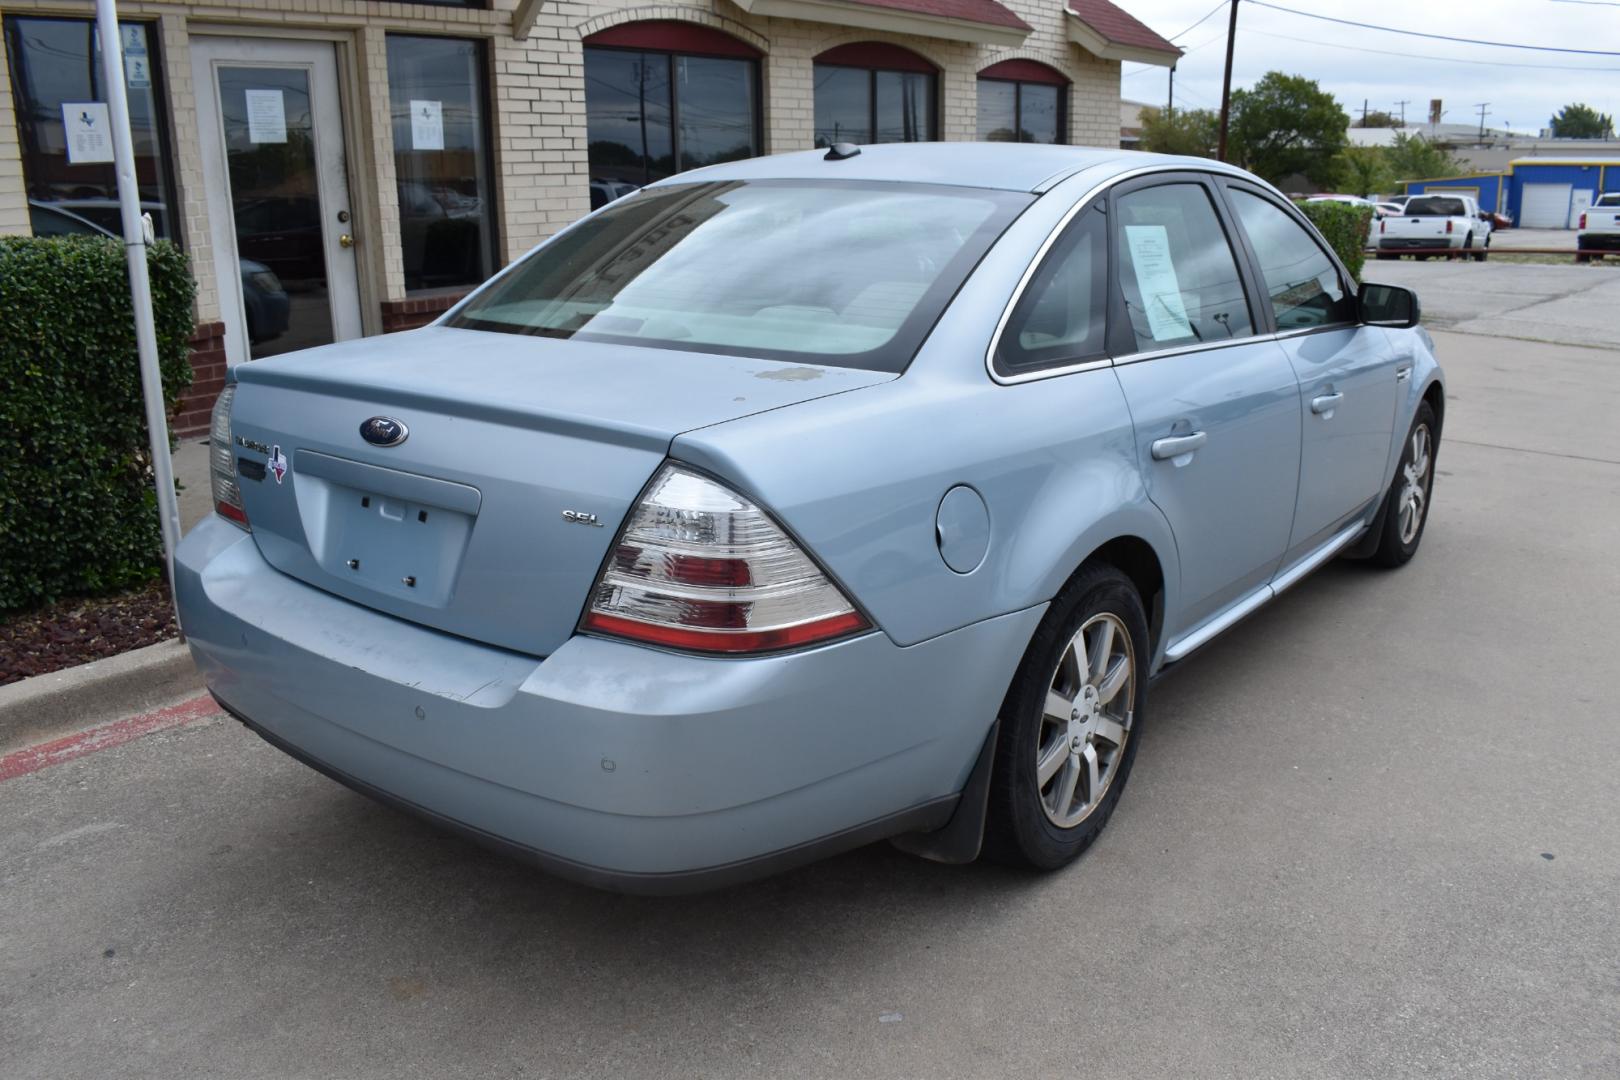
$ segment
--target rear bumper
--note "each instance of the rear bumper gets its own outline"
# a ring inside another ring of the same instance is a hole
[[[1438,236],[1440,237],[1418,238],[1379,237],[1378,250],[1425,250],[1454,249],[1462,246],[1463,238],[1454,236]]]
[[[1620,233],[1589,233],[1578,235],[1577,241],[1578,250],[1595,250],[1620,251]]]
[[[543,661],[423,628],[308,587],[267,565],[250,536],[213,517],[187,535],[177,554],[176,591],[191,648],[209,688],[225,706],[275,745],[357,789],[420,813],[588,884],[630,891],[674,892],[724,885],[898,833],[936,828],[948,819],[1042,608],[1002,616],[902,649],[879,632],[806,652],[754,659],[706,659],[576,636]]]

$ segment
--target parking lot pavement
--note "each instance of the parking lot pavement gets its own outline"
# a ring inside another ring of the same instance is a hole
[[[1137,1077],[1612,1077],[1620,1074],[1620,769],[1620,687],[1612,648],[1620,638],[1620,430],[1620,353],[1437,333],[1453,387],[1424,550],[1401,572],[1331,564],[1155,686],[1131,787],[1099,844],[1069,871],[1038,878],[990,866],[938,867],[878,846],[730,892],[678,899],[622,898],[563,884],[366,801],[283,757],[228,720],[173,730],[0,783],[0,1067],[9,1080],[39,1077],[981,1077],[1074,1074]]]
[[[1430,260],[1381,261],[1369,259],[1363,273],[1364,280],[1406,286],[1419,292],[1425,324],[1475,334],[1566,344],[1620,348],[1620,273],[1610,266],[1582,265],[1553,266]]]

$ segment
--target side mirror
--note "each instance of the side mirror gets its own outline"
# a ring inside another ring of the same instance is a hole
[[[1417,295],[1411,290],[1397,286],[1369,283],[1363,283],[1358,294],[1359,319],[1363,324],[1395,328],[1412,328],[1419,324],[1421,317],[1420,305]]]

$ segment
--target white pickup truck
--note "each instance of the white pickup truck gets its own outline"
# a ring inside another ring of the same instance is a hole
[[[1605,252],[1620,252],[1620,193],[1601,194],[1579,219],[1577,239],[1577,262],[1587,262],[1594,258],[1601,260]]]
[[[1410,197],[1400,214],[1378,220],[1375,233],[1377,258],[1396,259],[1402,252],[1411,252],[1420,260],[1435,254],[1448,253],[1448,257],[1471,257],[1477,261],[1485,262],[1492,226],[1492,215],[1482,212],[1476,200],[1470,196],[1429,193]]]

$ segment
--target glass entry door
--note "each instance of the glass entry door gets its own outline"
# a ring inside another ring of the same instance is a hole
[[[197,38],[193,50],[211,234],[230,362],[260,358],[359,336],[361,327],[355,254],[356,226],[350,207],[334,46],[328,43]]]

